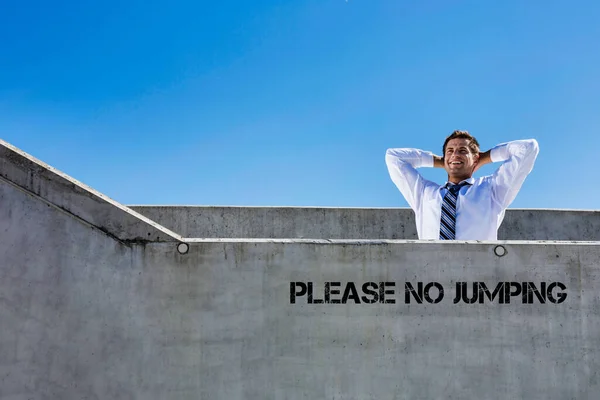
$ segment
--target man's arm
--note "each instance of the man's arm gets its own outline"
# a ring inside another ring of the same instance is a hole
[[[485,152],[480,152],[479,155],[478,161],[473,171],[473,173],[483,166],[484,165],[492,162],[491,157],[491,150],[489,150]]]
[[[434,160],[433,167],[438,168],[444,168],[444,162],[442,157],[441,156],[433,155]]]
[[[539,151],[539,145],[535,139],[529,139],[527,140],[518,140],[500,144],[488,151],[484,156],[483,163],[481,158],[483,153],[480,154],[480,164],[477,168],[486,163],[491,162],[504,162],[489,179],[492,181],[493,195],[494,199],[502,208],[506,208],[513,202],[526,178],[532,170]]]
[[[421,195],[426,183],[425,179],[418,173],[417,168],[424,167],[432,167],[440,165],[443,167],[443,163],[440,164],[441,158],[434,155],[430,152],[417,149],[405,148],[392,148],[387,150],[385,160],[391,179],[403,195],[412,209],[416,210],[421,200]]]

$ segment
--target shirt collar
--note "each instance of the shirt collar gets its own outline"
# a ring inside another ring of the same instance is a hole
[[[447,181],[444,185],[440,186],[439,190],[445,189],[451,186],[456,185],[454,183]],[[473,185],[475,181],[475,178],[471,177],[458,183],[461,184],[464,182],[469,183],[467,184]]]

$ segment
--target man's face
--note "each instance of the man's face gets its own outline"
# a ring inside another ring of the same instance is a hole
[[[444,156],[444,166],[449,176],[454,177],[459,177],[465,179],[469,178],[472,176],[474,168],[478,160],[479,156],[472,153],[469,148],[469,139],[456,139],[451,139],[447,144]]]

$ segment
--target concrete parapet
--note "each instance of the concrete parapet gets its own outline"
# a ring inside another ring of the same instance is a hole
[[[138,206],[129,206],[134,210],[186,237],[229,238],[312,238],[337,239],[417,239],[413,210],[404,208],[336,208],[314,207],[230,207],[208,206]],[[579,241],[600,241],[600,211],[541,209],[508,209],[498,233],[499,240],[556,240]]]
[[[18,188],[48,204],[84,221],[119,240],[128,241],[180,241],[181,237],[177,234],[156,223],[83,184],[4,141],[0,140],[0,179],[5,182]]]

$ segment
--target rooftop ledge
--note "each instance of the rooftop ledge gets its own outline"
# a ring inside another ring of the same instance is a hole
[[[127,206],[133,208],[164,208],[187,209],[221,209],[223,208],[235,210],[259,210],[263,209],[268,210],[292,210],[296,209],[303,210],[340,210],[344,211],[361,210],[412,210],[408,207],[362,207],[340,206],[292,206],[294,205],[282,206],[254,205],[223,205],[181,204],[128,204]],[[600,210],[586,209],[552,208],[509,208],[508,211],[541,211],[564,212],[577,212],[600,213]]]
[[[404,240],[400,239],[396,240],[358,239],[310,239],[288,238],[276,238],[272,239],[264,238],[184,238],[182,242],[191,244],[198,243],[278,243],[289,244],[293,243],[304,244],[326,244],[349,245],[408,244],[421,244],[464,245],[464,244],[477,245],[571,245],[575,244],[580,245],[600,245],[600,241],[574,241],[540,240],[535,241],[523,240],[473,241],[468,240],[464,241],[458,240],[449,241],[443,240]]]
[[[0,139],[0,185],[9,185],[103,232],[114,239],[126,243],[169,242],[203,243],[216,242],[347,244],[356,245],[368,244],[441,243],[450,245],[470,243],[483,244],[589,244],[596,245],[600,243],[600,210],[544,209],[508,209],[499,233],[499,241],[433,241],[417,240],[413,211],[408,208],[373,207],[219,206],[169,205],[135,205],[125,206]]]
[[[152,241],[181,241],[182,237],[157,223],[63,173],[4,141],[0,139],[0,179],[5,182],[69,214],[78,219],[99,229],[108,235],[121,241],[129,242]]]

